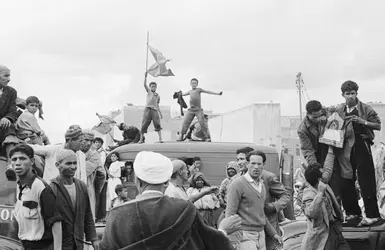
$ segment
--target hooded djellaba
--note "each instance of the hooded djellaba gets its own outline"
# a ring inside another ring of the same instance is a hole
[[[216,226],[216,222],[214,214],[214,211],[220,207],[219,198],[214,194],[209,194],[204,196],[198,200],[194,202],[195,207],[196,207],[206,223],[214,228]],[[187,195],[190,196],[195,195],[199,193],[204,191],[210,187],[209,183],[206,180],[202,172],[198,172],[193,175],[190,187],[187,191]]]
[[[165,249],[176,250],[194,250],[198,249],[215,250],[219,249],[224,250],[229,250],[233,249],[232,245],[225,235],[219,231],[205,224],[202,218],[195,207],[191,202],[163,195],[173,171],[173,165],[170,159],[158,153],[142,151],[138,153],[134,162],[135,182],[138,188],[140,194],[135,199],[116,207],[111,210],[100,246],[101,250],[115,250],[119,249],[130,250],[139,250],[144,249],[161,250]]]
[[[238,172],[239,168],[239,166],[236,161],[230,161],[226,166],[226,177],[222,182],[219,190],[221,202],[223,207],[225,207],[227,202],[227,195],[228,189],[232,180],[234,179]]]

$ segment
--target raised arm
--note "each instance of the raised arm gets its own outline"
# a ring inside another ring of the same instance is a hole
[[[218,92],[215,92],[207,90],[202,89],[201,93],[204,93],[214,95],[222,95],[223,92],[222,91]]]
[[[145,74],[144,83],[144,87],[146,91],[147,92],[151,91],[150,90],[147,84],[147,71]]]
[[[182,92],[182,96],[186,96],[190,94],[190,91],[186,91],[188,92]]]
[[[324,163],[322,175],[322,180],[324,183],[328,183],[330,179],[333,172],[334,163],[335,157],[332,146],[329,146],[327,155]]]

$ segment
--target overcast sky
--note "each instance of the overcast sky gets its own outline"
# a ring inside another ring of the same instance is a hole
[[[118,109],[127,103],[143,106],[146,95],[142,85],[145,68],[146,44],[146,32],[150,30],[150,44],[172,60],[168,65],[175,73],[175,77],[157,78],[162,105],[177,106],[171,96],[175,90],[188,90],[191,77],[197,77],[202,88],[224,92],[223,96],[203,96],[203,108],[217,112],[227,112],[253,103],[274,101],[281,103],[283,115],[298,115],[298,98],[295,85],[296,73],[302,72],[309,99],[318,99],[327,105],[341,102],[340,85],[347,79],[356,81],[360,86],[359,95],[363,101],[385,101],[385,64],[384,1],[305,1],[205,0],[183,1],[123,1],[50,1],[21,1],[2,1],[0,53],[0,63],[10,67],[12,76],[10,85],[16,88],[20,97],[37,96],[44,102],[45,121],[40,124],[54,142],[62,142],[66,128],[72,124],[78,124],[84,128],[91,127],[98,122],[95,112],[106,114],[111,110]],[[154,62],[150,56],[150,65]]]

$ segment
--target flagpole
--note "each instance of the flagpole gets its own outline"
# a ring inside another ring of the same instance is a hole
[[[149,48],[148,50],[149,42],[149,30],[147,33],[147,39],[146,54],[146,73],[148,69],[148,52]]]

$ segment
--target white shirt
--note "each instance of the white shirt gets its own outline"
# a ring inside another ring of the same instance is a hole
[[[56,157],[57,153],[64,149],[64,144],[58,144],[56,145],[30,145],[34,150],[35,154],[42,156],[45,156],[45,166],[43,176],[44,181],[50,184],[52,179],[57,177],[59,175],[59,171],[55,164],[56,162]],[[85,154],[79,150],[76,152],[78,167],[76,172],[75,177],[81,180],[86,183],[87,183],[86,169],[86,165]]]
[[[63,144],[55,145],[50,144],[52,145],[30,145],[33,149],[36,155],[45,156],[45,164],[43,176],[44,181],[45,181],[49,184],[50,184],[52,179],[57,177],[59,175],[59,171],[55,164],[56,162],[56,157],[57,153],[64,149],[64,145]]]
[[[258,191],[260,194],[262,191],[263,180],[260,178],[258,182],[257,182],[252,178],[248,172],[244,175],[244,176],[248,182],[252,185],[254,189]]]
[[[350,112],[354,111],[354,109],[358,109],[358,102],[356,105],[350,108],[346,105],[346,109],[347,113],[352,113]]]
[[[173,183],[169,182],[169,184],[164,194],[170,197],[179,198],[185,200],[189,200],[188,196],[186,192],[183,187],[175,186]]]

